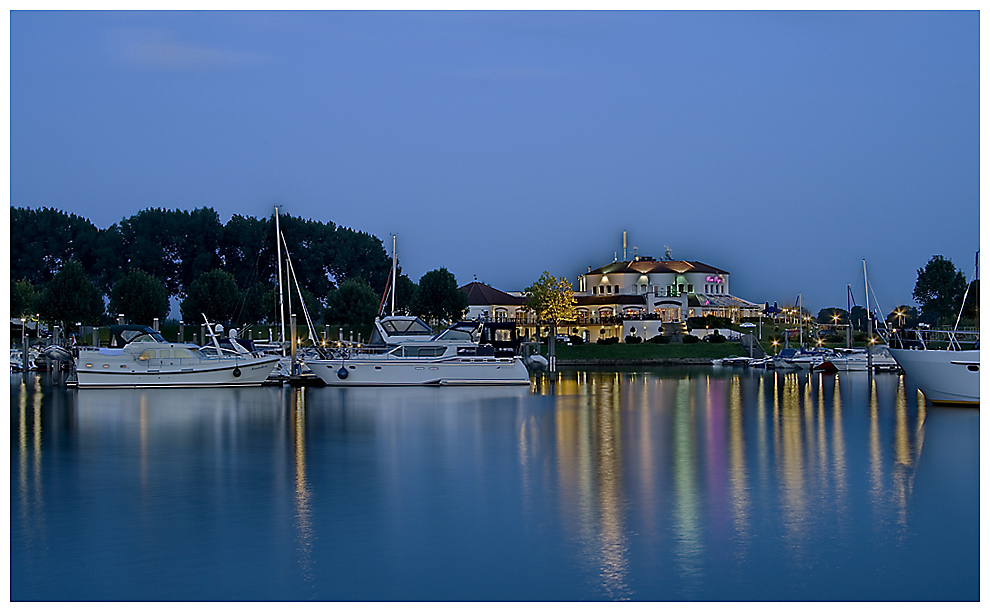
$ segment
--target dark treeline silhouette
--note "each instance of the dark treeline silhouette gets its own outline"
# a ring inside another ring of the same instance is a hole
[[[275,216],[263,219],[235,215],[224,225],[216,212],[208,207],[189,210],[146,209],[102,230],[85,218],[51,208],[31,209],[11,207],[11,281],[27,281],[36,288],[45,287],[68,262],[77,261],[96,287],[106,296],[129,271],[139,269],[161,282],[170,297],[185,301],[190,287],[203,274],[220,269],[233,276],[245,304],[237,318],[241,321],[271,317],[251,306],[250,296],[265,300],[273,290],[277,276]],[[317,221],[281,214],[279,221],[300,286],[309,299],[325,304],[327,295],[346,279],[360,279],[380,294],[385,288],[392,262],[381,241],[371,234]]]

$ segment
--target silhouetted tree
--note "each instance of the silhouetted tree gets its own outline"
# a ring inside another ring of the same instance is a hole
[[[133,323],[150,325],[156,317],[162,322],[167,317],[170,307],[168,295],[162,283],[142,270],[138,269],[133,269],[115,283],[110,293],[109,304],[111,313],[123,313]]]
[[[837,325],[846,325],[849,321],[849,314],[846,310],[839,308],[826,308],[819,311],[817,318],[817,322],[820,324]],[[834,317],[838,315],[837,319]]]
[[[915,327],[919,321],[919,313],[915,307],[907,305],[901,305],[889,313],[885,319],[889,327],[899,329],[909,327]]]
[[[104,305],[101,292],[89,278],[81,263],[69,260],[62,268],[45,286],[36,300],[36,308],[42,320],[71,325],[78,322],[85,324],[98,324],[104,313]]]
[[[327,306],[324,316],[324,320],[331,324],[356,326],[370,324],[378,313],[379,297],[376,293],[362,278],[351,278],[341,283],[339,287],[331,291],[327,298]]]
[[[10,266],[12,278],[28,280],[36,286],[40,286],[52,279],[63,266],[70,261],[78,261],[87,274],[92,274],[96,261],[96,250],[99,239],[99,230],[87,219],[47,207],[36,210],[10,207],[10,247],[11,257]]]
[[[30,281],[24,280],[15,281],[11,279],[11,304],[10,317],[17,318],[35,314],[35,302],[37,294],[33,285]]]
[[[233,320],[241,301],[241,294],[232,275],[222,270],[213,270],[202,274],[191,284],[180,307],[183,321],[187,323],[203,323],[204,313],[211,324],[220,323],[228,327]]]
[[[956,269],[952,262],[939,255],[934,255],[923,269],[919,269],[916,283],[912,296],[922,307],[921,321],[934,325],[947,324],[954,321],[962,305],[962,298],[967,286],[964,275]]]
[[[850,313],[850,320],[854,330],[861,331],[865,331],[867,328],[867,313],[866,308],[858,305],[853,307]]]
[[[416,292],[418,288],[417,284],[400,272],[397,279],[395,300],[396,312],[411,314],[413,311],[413,306]]]
[[[423,318],[430,322],[441,322],[445,321],[454,322],[461,320],[468,308],[468,299],[466,294],[459,289],[454,275],[442,268],[428,272],[421,277],[414,297],[413,310],[414,314]]]

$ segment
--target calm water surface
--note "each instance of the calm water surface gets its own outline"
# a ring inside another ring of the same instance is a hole
[[[767,373],[749,370],[668,368],[632,371],[568,371],[534,380],[533,389],[363,389],[69,390],[50,383],[47,375],[11,375],[10,597],[16,600],[979,600],[979,410],[926,407],[918,391],[899,375]]]

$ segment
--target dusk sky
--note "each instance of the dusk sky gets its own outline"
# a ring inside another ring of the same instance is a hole
[[[863,259],[882,312],[910,303],[918,271],[935,254],[944,255],[971,280],[980,237],[980,13],[976,12],[31,12],[10,12],[10,204],[15,207],[51,207],[86,217],[103,229],[146,208],[214,208],[225,223],[232,214],[266,217],[278,203],[286,214],[325,221],[374,234],[391,250],[391,234],[397,234],[400,265],[411,280],[444,266],[464,285],[475,278],[503,290],[522,290],[546,271],[576,283],[578,275],[622,257],[622,232],[628,231],[628,254],[696,260],[731,272],[731,293],[749,301],[793,304],[799,293],[812,314],[827,306],[846,307],[846,284],[863,305]]]

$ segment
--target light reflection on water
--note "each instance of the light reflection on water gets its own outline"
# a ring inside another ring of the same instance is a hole
[[[366,389],[68,390],[43,382],[43,376],[12,376],[11,597],[18,599],[259,600],[721,600],[978,599],[978,410],[926,410],[922,396],[899,375],[834,375],[670,368],[647,371],[566,371],[534,379],[533,389]],[[943,576],[930,580],[933,565]]]

